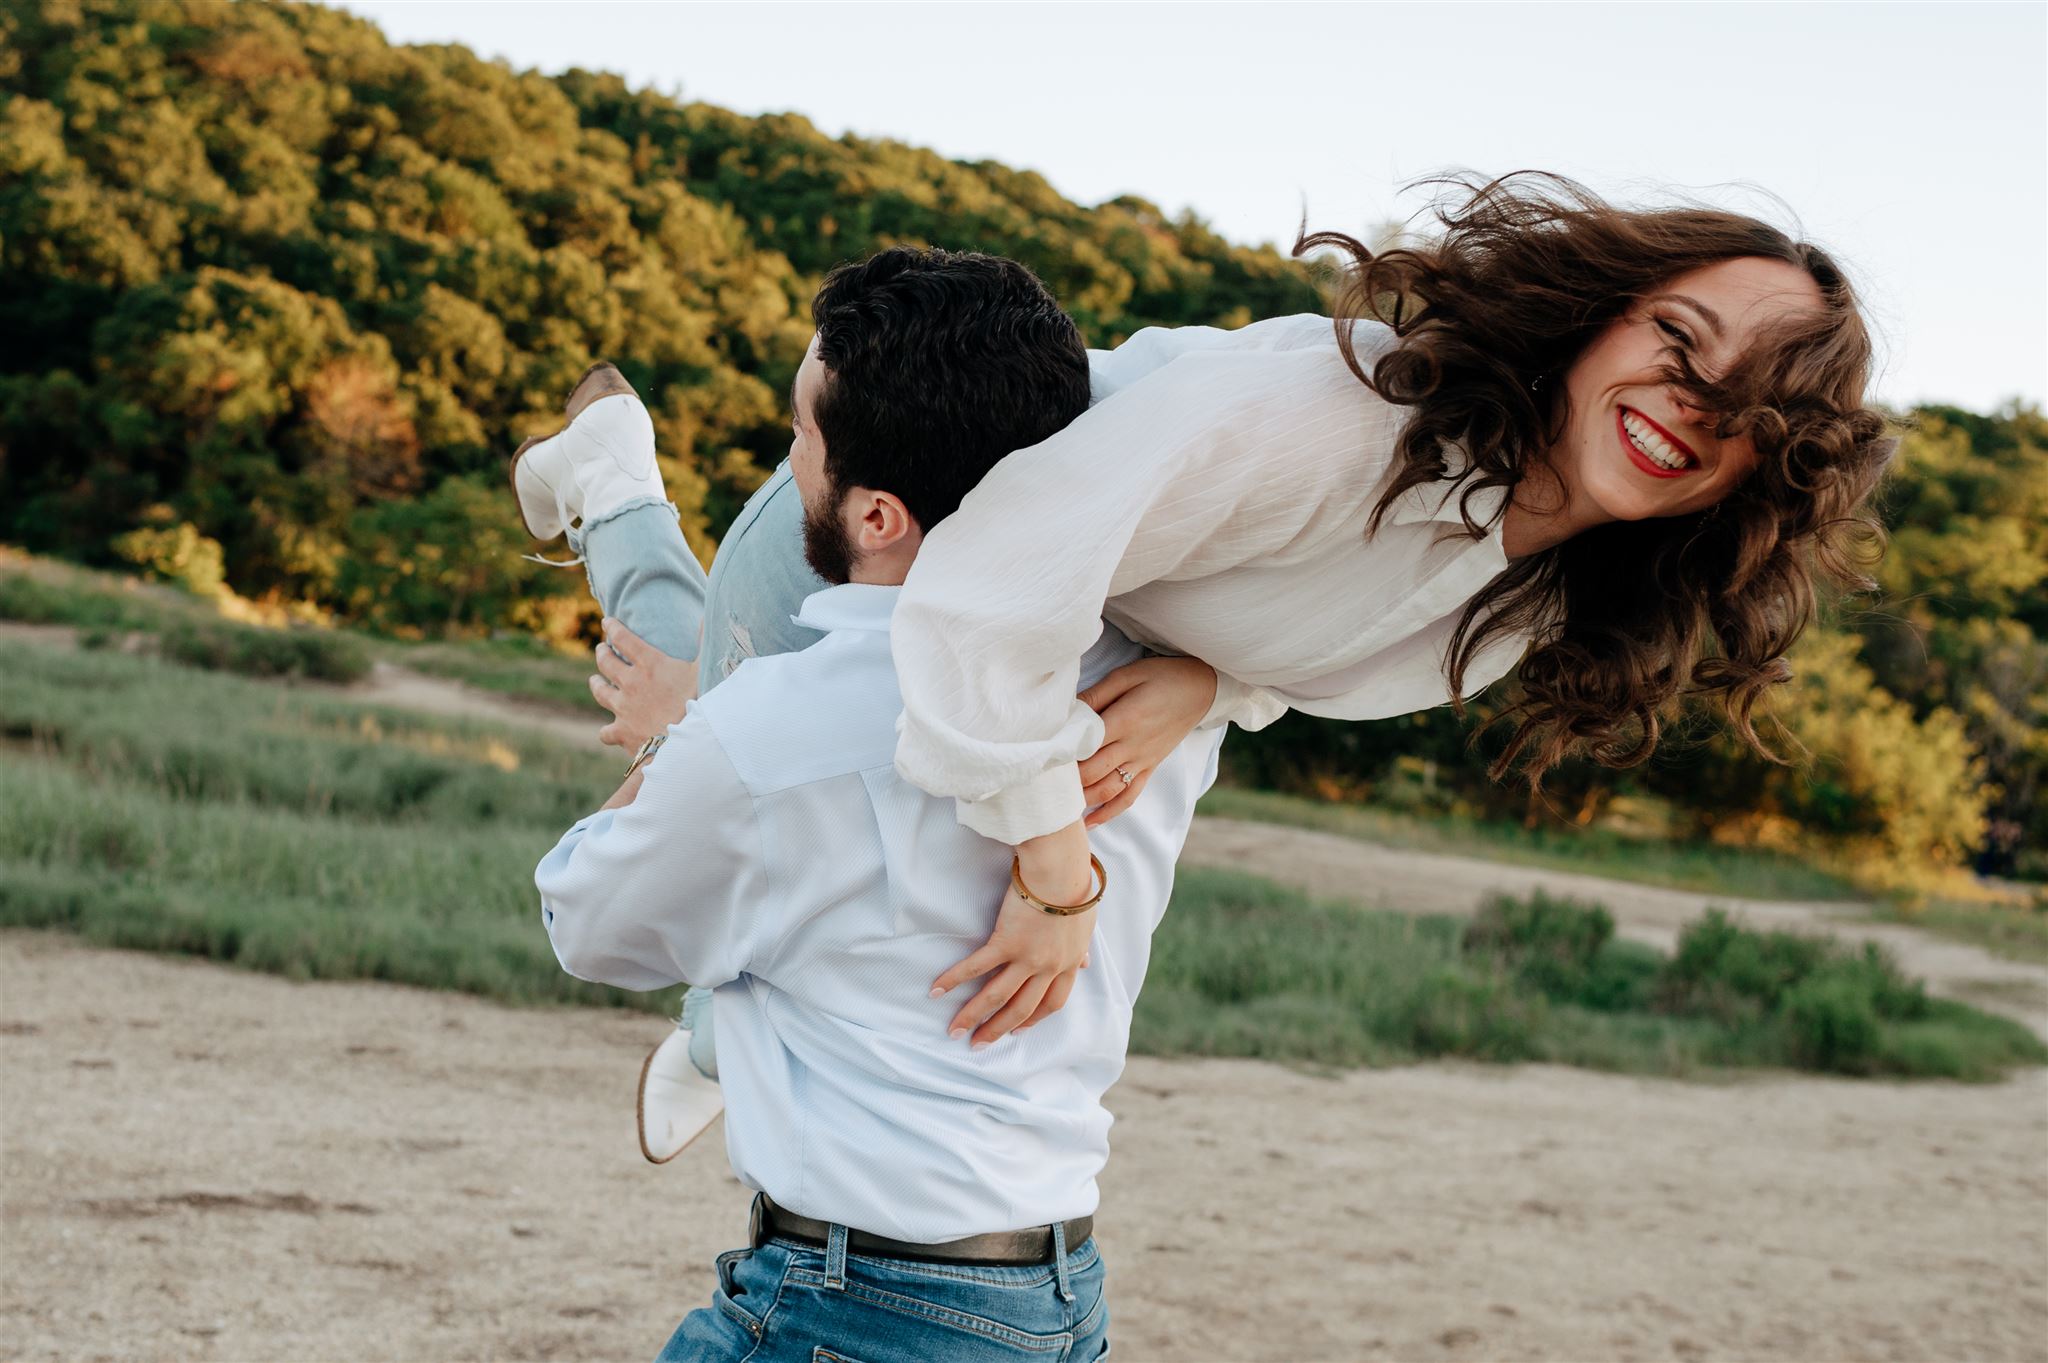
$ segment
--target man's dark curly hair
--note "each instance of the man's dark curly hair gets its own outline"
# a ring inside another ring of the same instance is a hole
[[[824,470],[833,493],[859,486],[889,492],[900,498],[925,533],[946,516],[1001,458],[1050,437],[1087,409],[1090,396],[1089,365],[1081,332],[1030,270],[1015,261],[986,254],[898,247],[832,270],[812,302],[818,358],[828,372],[813,411],[825,448]]]

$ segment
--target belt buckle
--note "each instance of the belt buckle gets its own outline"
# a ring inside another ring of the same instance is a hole
[[[750,1248],[759,1249],[766,1243],[770,1233],[767,1215],[765,1209],[765,1194],[757,1193],[750,1206],[748,1236]]]

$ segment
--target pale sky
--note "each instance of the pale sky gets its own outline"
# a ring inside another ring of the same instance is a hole
[[[1415,211],[1422,201],[1402,183],[1444,168],[1560,170],[1628,203],[1680,192],[1765,217],[1829,248],[1850,267],[1880,336],[1882,401],[1947,401],[1983,411],[2011,397],[2048,401],[2048,4],[999,4],[665,5],[345,0],[397,42],[451,42],[553,74],[577,65],[745,113],[798,111],[831,136],[850,131],[1039,171],[1063,194],[1087,205],[1134,192],[1173,212],[1189,206],[1230,239],[1288,241],[1305,202],[1312,225],[1357,230]]]

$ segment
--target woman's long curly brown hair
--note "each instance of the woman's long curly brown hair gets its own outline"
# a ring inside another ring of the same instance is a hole
[[[1446,654],[1451,695],[1461,698],[1468,663],[1490,639],[1526,630],[1536,642],[1519,667],[1520,694],[1498,719],[1514,729],[1491,773],[1499,779],[1521,761],[1531,785],[1565,758],[1583,754],[1608,767],[1634,766],[1652,755],[1665,721],[1687,695],[1718,701],[1741,740],[1768,760],[1781,761],[1754,726],[1758,698],[1792,677],[1785,655],[1815,613],[1817,580],[1858,591],[1874,587],[1864,568],[1883,545],[1881,526],[1863,509],[1898,443],[1884,416],[1864,405],[1873,346],[1848,280],[1828,254],[1751,217],[1704,207],[1622,210],[1564,177],[1525,171],[1487,182],[1451,177],[1433,213],[1443,232],[1424,245],[1373,252],[1342,233],[1304,234],[1294,252],[1333,247],[1349,260],[1335,304],[1339,340],[1352,371],[1387,402],[1415,408],[1397,441],[1395,478],[1373,513],[1372,531],[1398,496],[1421,483],[1460,478],[1467,531],[1483,535],[1469,508],[1476,492],[1521,484],[1566,429],[1565,373],[1600,333],[1633,303],[1684,272],[1725,260],[1755,256],[1800,266],[1817,284],[1825,306],[1764,331],[1728,372],[1706,378],[1673,346],[1662,378],[1701,411],[1717,413],[1720,438],[1750,437],[1760,462],[1712,509],[1674,517],[1605,523],[1514,562],[1468,604]],[[1399,338],[1367,373],[1354,349],[1348,318],[1386,322]],[[1455,442],[1471,456],[1464,473],[1451,470],[1446,450]]]

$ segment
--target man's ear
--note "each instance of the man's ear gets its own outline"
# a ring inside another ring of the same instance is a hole
[[[855,546],[863,556],[883,553],[918,535],[919,524],[896,494],[878,490],[861,488],[852,493],[858,517],[855,533]]]

